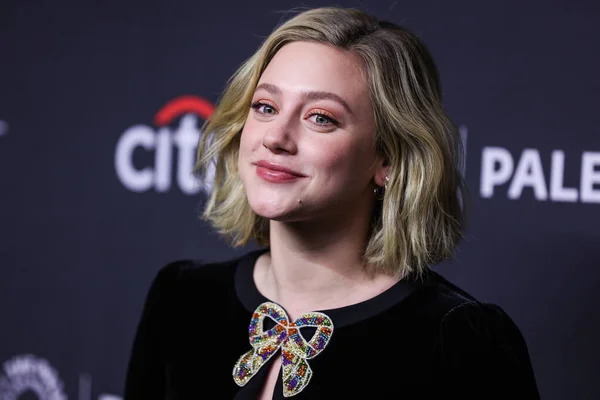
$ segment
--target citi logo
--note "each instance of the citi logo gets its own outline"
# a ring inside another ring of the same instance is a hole
[[[207,182],[201,184],[192,174],[200,131],[198,119],[206,120],[214,110],[214,105],[201,97],[193,96],[181,96],[170,101],[157,112],[153,122],[156,128],[141,124],[132,126],[125,131],[119,139],[115,150],[114,165],[119,181],[129,190],[135,192],[145,192],[153,189],[157,192],[169,192],[174,182],[184,194],[190,195],[195,194],[202,190],[209,191],[211,184]],[[153,161],[144,165],[134,165],[134,152],[140,151],[153,152]],[[169,125],[181,116],[177,128],[173,129]],[[176,174],[172,173],[176,163]]]

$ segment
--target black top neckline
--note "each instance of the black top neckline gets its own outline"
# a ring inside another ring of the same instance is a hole
[[[337,328],[359,322],[372,317],[398,304],[408,297],[414,290],[423,285],[423,280],[413,280],[403,279],[398,282],[388,289],[381,293],[369,299],[362,302],[338,308],[325,310],[313,310],[313,312],[320,312],[325,314],[331,318]],[[235,273],[235,288],[238,298],[244,307],[250,312],[254,312],[259,305],[265,302],[277,303],[265,297],[257,288],[253,276],[254,266],[259,256],[271,249],[263,247],[262,249],[254,250],[241,257],[239,264]]]

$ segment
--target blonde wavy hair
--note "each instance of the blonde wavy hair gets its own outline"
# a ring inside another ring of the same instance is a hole
[[[255,214],[249,205],[238,172],[238,156],[241,132],[249,111],[253,94],[262,72],[278,50],[290,42],[307,41],[320,43],[351,51],[360,56],[364,63],[376,125],[376,152],[389,163],[389,179],[382,198],[377,200],[373,215],[369,240],[364,253],[364,264],[375,266],[376,271],[394,275],[420,274],[430,266],[454,257],[465,223],[464,212],[466,187],[461,173],[462,147],[458,131],[443,109],[440,77],[432,56],[421,40],[405,28],[389,22],[379,20],[366,12],[351,8],[326,7],[304,10],[281,24],[267,37],[255,53],[241,65],[229,81],[214,112],[202,128],[194,173],[201,179],[213,174],[214,188],[206,203],[202,218],[210,222],[215,229],[229,239],[233,246],[244,246],[254,239],[259,246],[269,246],[269,221]]]

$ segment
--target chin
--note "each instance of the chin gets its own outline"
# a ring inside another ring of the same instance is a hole
[[[272,199],[264,200],[266,199],[253,199],[249,196],[248,200],[250,207],[258,216],[271,220],[284,222],[297,220],[301,211],[298,204],[295,201],[292,205],[287,201]]]
[[[258,216],[269,219],[275,220],[279,220],[284,217],[289,213],[289,209],[286,208],[272,202],[254,201],[249,199],[249,203],[251,208]]]

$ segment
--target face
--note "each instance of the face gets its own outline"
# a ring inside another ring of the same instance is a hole
[[[239,171],[250,206],[257,214],[266,218],[283,221],[297,221],[346,214],[350,208],[354,213],[362,207],[369,212],[373,199],[373,182],[383,186],[383,166],[374,151],[375,125],[368,87],[362,72],[361,60],[353,53],[321,44],[305,42],[293,42],[282,47],[267,66],[259,81],[253,97],[251,108],[241,135],[239,158]]]

